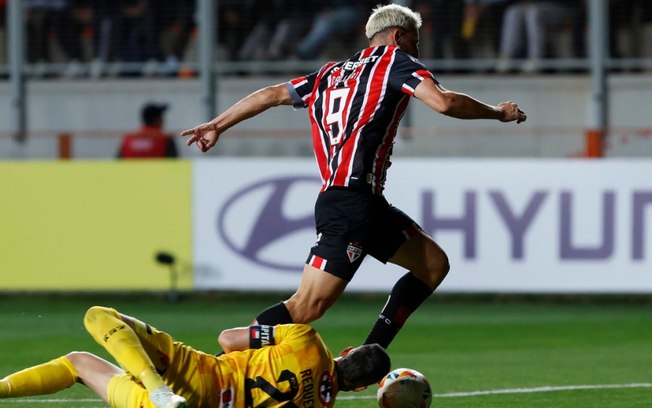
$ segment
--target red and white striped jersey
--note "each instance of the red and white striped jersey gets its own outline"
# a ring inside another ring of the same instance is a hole
[[[341,186],[365,189],[375,194],[382,194],[388,168],[391,164],[390,158],[399,122],[417,85],[426,78],[435,78],[420,62],[395,46],[378,46],[364,49],[346,61],[328,63],[312,74],[296,78],[287,83],[295,108],[307,108],[311,122],[314,153],[318,164],[323,184],[321,192],[333,186]]]

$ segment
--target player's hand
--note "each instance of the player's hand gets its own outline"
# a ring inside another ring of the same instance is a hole
[[[190,129],[181,132],[179,136],[191,136],[186,143],[189,146],[195,143],[202,152],[206,152],[216,144],[220,134],[220,130],[217,125],[211,122],[207,122]]]
[[[518,123],[524,122],[527,118],[527,116],[524,111],[519,108],[517,104],[510,101],[499,103],[498,107],[502,113],[502,118],[501,116],[500,121],[504,122],[508,122],[515,121]]]

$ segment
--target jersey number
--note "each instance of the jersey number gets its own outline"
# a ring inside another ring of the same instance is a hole
[[[349,95],[350,88],[338,88],[330,91],[328,99],[328,110],[326,118],[326,123],[328,127],[328,132],[331,145],[336,145],[341,141],[346,123],[344,116],[344,107]]]
[[[254,379],[245,379],[245,401],[246,407],[253,407],[253,402],[252,389],[258,388],[274,399],[279,402],[288,402],[282,406],[289,408],[299,408],[291,401],[298,394],[299,387],[297,378],[295,374],[288,370],[283,370],[280,374],[275,383],[280,383],[288,381],[290,386],[290,391],[282,392],[276,388],[262,377],[258,376]]]

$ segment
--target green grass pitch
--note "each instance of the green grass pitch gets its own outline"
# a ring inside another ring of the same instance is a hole
[[[433,407],[534,408],[552,407],[559,408],[627,408],[652,407],[652,307],[648,304],[527,301],[495,302],[435,296],[414,314],[389,349],[395,367],[415,368],[427,376],[433,388]],[[130,296],[34,297],[0,295],[0,377],[22,368],[77,350],[91,351],[110,359],[82,328],[82,317],[87,307],[96,304],[115,307],[172,334],[177,339],[204,351],[218,352],[216,338],[222,328],[247,325],[260,310],[284,297],[237,294],[185,297],[177,303],[169,303],[162,297],[134,294]],[[368,295],[351,295],[343,298],[321,319],[313,324],[335,354],[348,345],[356,345],[362,342],[384,302],[384,297]],[[2,408],[55,407],[93,408],[106,406],[82,386],[77,385],[61,393],[36,398],[1,400]],[[340,393],[336,407],[376,408],[375,394],[376,386],[360,393]]]

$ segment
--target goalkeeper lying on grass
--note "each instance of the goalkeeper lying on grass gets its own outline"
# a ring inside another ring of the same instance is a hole
[[[11,374],[0,381],[0,397],[5,398],[50,394],[80,383],[88,387],[112,407],[118,408],[243,407],[329,407],[333,405],[337,392],[361,389],[380,380],[390,369],[390,360],[383,348],[376,344],[344,349],[339,358],[334,358],[314,329],[306,325],[298,324],[241,327],[222,331],[218,340],[225,353],[218,356],[207,354],[175,341],[170,335],[132,317],[121,314],[110,308],[94,306],[85,313],[84,324],[90,335],[114,357],[124,370],[91,353],[75,351],[46,363]]]

